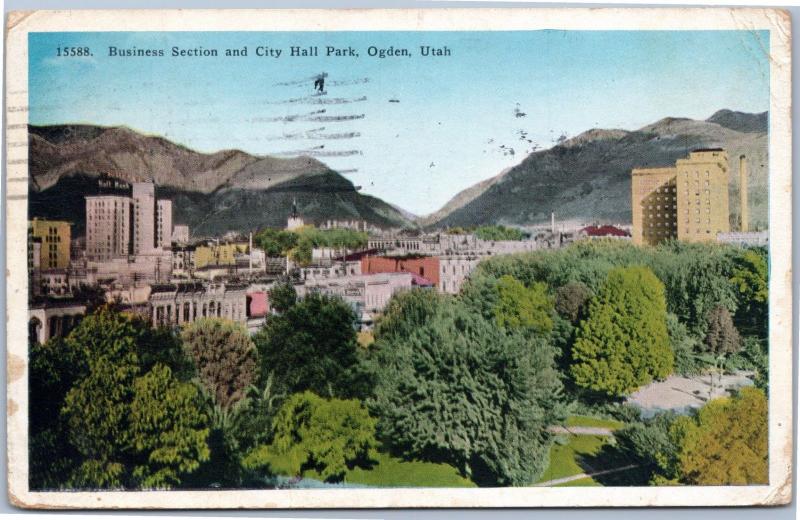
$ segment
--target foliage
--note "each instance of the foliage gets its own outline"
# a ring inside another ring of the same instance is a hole
[[[350,305],[338,298],[312,292],[281,314],[268,316],[265,326],[254,337],[262,367],[262,374],[274,373],[276,391],[287,394],[302,392],[306,390],[328,397],[357,397],[365,392],[360,363],[355,327],[356,317]]]
[[[555,299],[555,310],[564,318],[568,320],[572,323],[577,323],[579,319],[583,317],[587,306],[592,296],[592,292],[584,283],[578,282],[569,282],[557,289]]]
[[[29,444],[29,483],[32,490],[57,488],[63,481],[63,475],[70,472],[79,455],[67,440],[68,428],[60,413],[64,397],[77,379],[86,371],[85,360],[75,349],[66,347],[64,338],[54,337],[44,344],[34,343],[29,346],[29,408],[28,412]]]
[[[675,371],[679,374],[685,376],[691,376],[699,374],[705,366],[703,359],[696,351],[699,343],[693,336],[689,334],[688,328],[684,324],[680,322],[677,316],[671,313],[667,313],[666,321],[670,344],[673,352],[674,358]]]
[[[256,380],[257,362],[257,352],[248,332],[242,324],[225,319],[215,318],[203,318],[183,327],[182,336],[185,347],[194,361],[201,383],[214,396],[214,402],[226,411],[244,397],[248,388]]]
[[[130,407],[129,430],[130,442],[139,459],[133,469],[133,476],[143,488],[168,488],[181,482],[181,474],[191,473],[199,467],[201,462],[209,458],[210,453],[206,441],[209,432],[206,426],[206,418],[199,410],[199,394],[195,386],[177,381],[171,374],[169,367],[160,364],[134,382],[133,397]]]
[[[730,280],[736,289],[739,303],[736,315],[736,321],[743,330],[761,337],[766,337],[767,333],[768,303],[768,276],[767,253],[765,248],[747,250],[736,260],[734,270]]]
[[[705,318],[713,306],[722,305],[734,312],[738,304],[737,291],[731,281],[738,257],[743,254],[742,249],[720,244],[696,244],[673,241],[653,247],[639,247],[620,241],[581,241],[557,250],[545,250],[509,255],[501,255],[482,261],[470,277],[490,275],[497,278],[507,274],[513,276],[528,286],[537,281],[546,283],[551,293],[570,282],[581,282],[596,294],[603,284],[609,271],[615,268],[635,265],[648,266],[664,285],[668,311],[677,315],[681,322],[688,326],[692,335],[703,337],[706,324]]]
[[[479,239],[490,241],[505,241],[509,240],[514,241],[521,241],[527,236],[521,231],[519,229],[506,227],[501,225],[485,225],[476,228],[472,233]]]
[[[374,397],[368,401],[371,412],[377,417],[379,438],[394,454],[407,458],[452,464],[479,485],[525,485],[535,480],[545,467],[550,440],[545,428],[562,418],[561,386],[553,361],[554,351],[543,338],[531,338],[518,331],[504,331],[481,317],[457,300],[428,291],[414,290],[395,296],[378,326],[369,361],[375,378]]]
[[[670,431],[673,422],[676,416],[673,412],[661,413],[646,421],[633,423],[622,429],[615,432],[615,437],[618,449],[625,454],[633,462],[645,468],[649,473],[651,482],[656,476],[667,480],[679,478],[679,470],[677,462],[678,447]]]
[[[154,331],[142,320],[115,312],[107,305],[85,318],[65,339],[32,352],[37,381],[32,390],[31,409],[39,408],[49,399],[50,413],[58,409],[45,432],[37,432],[37,441],[32,443],[31,458],[51,459],[56,452],[58,473],[32,475],[32,483],[45,487],[108,488],[167,487],[179,483],[184,474],[193,470],[207,455],[205,418],[194,401],[194,387],[175,378],[168,364],[160,360],[173,352],[167,345],[166,355],[155,352],[154,345],[159,339],[171,339],[164,331]],[[61,446],[54,452],[36,452],[48,446],[41,439],[47,439]],[[45,384],[39,378],[50,373],[54,380]],[[185,365],[185,360],[169,360],[180,369]],[[56,393],[44,396],[39,393],[44,387]]]
[[[297,293],[292,283],[286,279],[275,283],[268,292],[270,308],[279,313],[285,312],[297,302]]]
[[[609,273],[607,280],[590,304],[588,317],[581,325],[571,352],[573,360],[570,372],[578,386],[611,396],[623,395],[655,379],[663,378],[671,373],[673,366],[673,355],[670,348],[666,324],[666,309],[663,286],[649,269],[643,267],[616,268]]]
[[[737,352],[741,345],[741,339],[728,310],[720,305],[712,309],[707,317],[708,325],[704,345],[709,352],[716,354],[728,354]]]
[[[366,461],[376,455],[375,422],[358,400],[324,399],[310,392],[292,395],[277,412],[273,424],[274,438],[271,444],[258,447],[245,457],[244,464],[251,469],[268,466],[273,472],[301,476],[306,469],[314,469],[325,481],[336,481],[342,479],[348,468],[361,461]]]
[[[296,233],[282,229],[270,228],[266,228],[261,230],[253,237],[254,241],[260,248],[264,250],[267,256],[272,257],[276,257],[285,256],[290,250],[296,246],[298,238]]]
[[[742,347],[738,352],[727,358],[725,368],[730,371],[739,370],[751,370],[755,371],[755,376],[754,380],[755,386],[766,392],[768,387],[769,360],[768,345],[766,340],[751,336],[743,338]]]
[[[292,231],[272,228],[266,228],[258,232],[254,238],[255,242],[271,257],[284,256],[288,255],[296,262],[302,265],[310,264],[313,249],[326,247],[341,250],[352,250],[365,247],[368,241],[367,233],[346,229],[339,229],[321,230],[308,225]]]
[[[765,393],[757,388],[743,388],[736,397],[711,400],[693,417],[681,417],[675,420],[670,430],[680,447],[677,457],[682,482],[693,485],[725,485],[768,484],[768,423],[767,419],[768,405]]]
[[[322,230],[309,226],[297,230],[297,242],[295,248],[291,251],[290,256],[293,260],[301,265],[309,265],[312,259],[312,250],[315,248],[330,248],[341,251],[354,250],[366,247],[368,240],[368,233],[347,229],[336,229]]]
[[[551,318],[553,304],[547,293],[546,286],[542,283],[536,283],[527,289],[521,282],[510,276],[506,275],[499,279],[497,284],[498,300],[494,310],[495,319],[499,325],[508,328],[529,328],[537,332],[547,334],[553,329],[553,323]]]

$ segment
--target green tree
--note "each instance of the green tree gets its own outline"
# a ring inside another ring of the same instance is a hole
[[[379,439],[396,454],[408,458],[453,464],[476,482],[485,485],[528,485],[546,468],[551,439],[545,428],[563,418],[564,409],[561,399],[562,386],[554,364],[554,350],[544,338],[530,336],[519,330],[504,330],[496,326],[493,319],[485,319],[455,299],[417,289],[395,296],[377,330],[369,361],[374,377],[374,396],[367,401],[371,412],[378,420]]]
[[[670,344],[674,357],[675,372],[685,376],[691,376],[700,373],[703,367],[702,357],[696,352],[699,341],[689,333],[688,328],[672,313],[667,313],[666,321]]]
[[[717,306],[710,311],[707,319],[708,323],[705,341],[705,345],[708,351],[714,354],[722,355],[734,353],[738,351],[741,345],[741,339],[729,312],[725,307]]]
[[[723,398],[710,401],[692,417],[680,417],[672,424],[671,433],[680,446],[677,456],[682,482],[692,485],[725,485],[768,484],[768,405],[765,393],[757,388],[744,388],[734,398]]]
[[[246,328],[240,323],[218,318],[204,318],[187,325],[182,332],[182,337],[185,347],[194,361],[200,380],[205,388],[213,395],[215,403],[224,410],[229,410],[233,405],[244,397],[250,385],[255,382],[257,374],[257,352]]]
[[[591,290],[582,282],[570,282],[558,288],[555,298],[555,309],[560,315],[574,324],[582,317],[592,296]]]
[[[497,323],[503,327],[512,328],[529,328],[546,335],[553,329],[553,322],[551,316],[553,309],[553,303],[547,292],[545,284],[536,282],[530,287],[526,287],[516,279],[508,275],[499,278],[497,286],[498,297],[494,312]]]
[[[262,365],[262,378],[271,371],[275,376],[275,391],[287,394],[302,392],[306,390],[329,397],[357,397],[365,392],[361,378],[359,350],[355,328],[356,316],[351,306],[339,298],[315,293],[310,293],[280,315],[269,316],[264,327],[254,338]]]
[[[55,489],[64,484],[65,476],[74,469],[75,461],[79,459],[79,454],[68,441],[69,429],[60,413],[64,397],[76,381],[86,371],[85,360],[76,350],[66,346],[64,338],[54,337],[43,344],[33,343],[29,346],[29,403],[28,416],[29,438],[29,485],[32,490]]]
[[[249,469],[265,468],[276,474],[302,475],[305,471],[314,469],[325,481],[341,481],[348,467],[368,461],[376,456],[375,422],[358,400],[323,399],[310,391],[291,396],[278,411],[273,422],[273,440],[271,444],[259,446],[245,457],[244,464]]]
[[[643,468],[652,484],[669,482],[677,483],[680,475],[677,457],[679,448],[671,431],[672,424],[677,416],[672,412],[663,412],[643,422],[634,422],[619,430],[614,433],[617,449],[625,455],[627,459]]]
[[[666,324],[666,307],[663,284],[645,267],[616,268],[609,272],[607,280],[590,304],[588,316],[579,329],[572,350],[572,362],[570,373],[578,386],[611,396],[623,395],[653,380],[666,377],[672,372],[673,360]]]
[[[128,437],[136,460],[131,474],[142,488],[167,488],[180,484],[182,475],[192,473],[211,455],[206,441],[209,433],[205,417],[199,410],[200,401],[197,388],[190,384],[180,382],[173,378],[169,367],[160,364],[134,381],[128,421],[128,431],[123,437]]]
[[[268,292],[270,308],[280,313],[285,312],[297,302],[297,294],[295,289],[291,282],[287,280],[282,280],[275,283]]]
[[[70,389],[62,396],[49,396],[61,403],[60,415],[65,431],[64,439],[74,457],[67,471],[60,475],[59,485],[74,488],[112,488],[167,487],[180,481],[180,477],[194,468],[207,457],[205,417],[199,410],[199,401],[185,398],[197,393],[194,387],[175,379],[167,365],[155,359],[150,351],[154,333],[146,322],[115,312],[108,307],[102,307],[84,320],[63,342],[63,357],[74,361],[73,373],[66,375],[72,379]],[[150,423],[134,426],[132,422],[148,418]],[[158,411],[149,416],[143,415],[145,409]]]
[[[523,232],[515,228],[511,228],[500,225],[487,225],[476,228],[472,233],[479,239],[490,241],[503,241],[507,240],[518,241],[523,240],[526,236]]]
[[[296,246],[298,238],[297,234],[290,231],[273,228],[265,228],[257,233],[254,237],[254,241],[260,248],[264,250],[267,256],[274,257],[285,256],[292,249]]]
[[[761,337],[766,337],[767,333],[768,303],[768,276],[767,253],[765,249],[748,249],[737,259],[731,280],[737,292],[738,304],[736,316],[737,321],[744,330]]]
[[[235,486],[241,484],[245,476],[241,468],[242,445],[248,445],[245,433],[239,431],[246,409],[254,403],[246,397],[257,378],[257,350],[244,325],[228,320],[216,318],[204,318],[185,326],[182,333],[185,348],[194,361],[198,377],[206,398],[205,410],[210,419],[209,444],[211,448],[211,457],[195,474],[191,481],[197,485],[215,485]]]

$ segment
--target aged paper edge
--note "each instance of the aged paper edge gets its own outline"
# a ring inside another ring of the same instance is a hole
[[[554,29],[575,30],[770,30],[769,206],[770,280],[769,305],[770,376],[769,427],[770,452],[769,486],[714,487],[536,488],[432,489],[173,491],[135,492],[28,492],[27,393],[27,266],[24,248],[7,246],[7,381],[8,475],[9,501],[17,507],[55,509],[111,508],[122,509],[165,508],[365,508],[420,507],[691,506],[778,505],[792,501],[792,331],[791,278],[791,21],[785,10],[737,8],[492,8],[488,9],[197,10],[31,11],[9,13],[7,18],[6,55],[7,181],[27,180],[28,67],[26,38],[29,32],[83,31],[202,31],[473,30],[477,31]],[[7,183],[7,244],[26,244],[27,182]]]

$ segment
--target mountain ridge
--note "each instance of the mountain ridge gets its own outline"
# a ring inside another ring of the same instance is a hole
[[[402,212],[376,197],[360,194],[352,182],[316,159],[305,156],[284,159],[270,156],[255,156],[239,150],[223,150],[211,153],[198,152],[160,136],[145,135],[124,126],[105,127],[92,125],[29,125],[29,215],[45,218],[64,218],[75,222],[75,233],[82,234],[85,223],[84,197],[93,193],[99,177],[103,175],[129,182],[153,180],[160,197],[174,197],[175,222],[189,225],[196,234],[211,236],[238,229],[251,229],[255,226],[284,227],[294,199],[303,216],[313,223],[329,219],[361,219],[380,227],[403,227],[414,225]]]
[[[749,182],[751,227],[767,225],[767,113],[751,114],[724,109],[716,112],[705,121],[679,117],[666,117],[635,130],[609,129],[590,129],[551,148],[534,152],[515,165],[496,175],[462,190],[440,209],[419,221],[426,228],[496,224],[524,226],[540,225],[549,222],[551,211],[561,220],[571,220],[625,224],[630,222],[630,170],[636,167],[670,166],[696,148],[721,147],[728,149],[730,160],[730,196],[731,222],[737,222],[739,212],[738,189],[738,161],[732,160],[742,154],[748,156],[750,176]]]

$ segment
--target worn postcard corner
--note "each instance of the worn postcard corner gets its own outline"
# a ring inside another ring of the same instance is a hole
[[[107,11],[20,11],[7,17],[7,401],[9,502],[16,507],[46,509],[710,506],[782,505],[792,501],[791,19],[779,8],[495,9]]]

